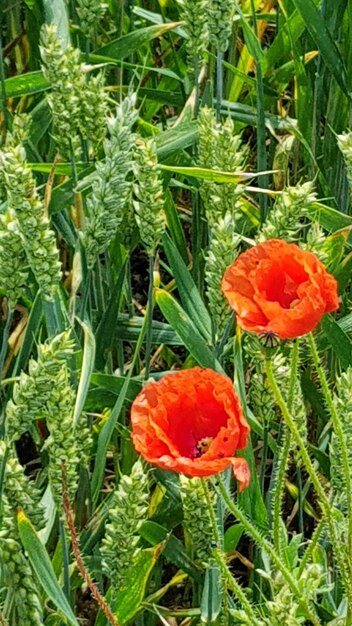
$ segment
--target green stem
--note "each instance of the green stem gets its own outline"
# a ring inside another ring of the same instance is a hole
[[[299,566],[298,574],[298,578],[301,577],[310,561],[324,527],[326,526],[326,522],[325,518],[322,518],[317,525],[312,536],[308,547],[305,551]]]
[[[68,549],[65,530],[65,524],[63,519],[59,519],[59,531],[61,543],[62,550],[63,570],[63,590],[65,595],[68,600],[70,599],[70,574],[69,570],[70,562]]]
[[[152,329],[153,315],[154,305],[153,282],[153,275],[155,254],[151,254],[149,257],[149,276],[148,297],[148,301],[146,314],[147,318],[146,339],[145,369],[144,379],[148,380],[150,372],[151,349],[152,341]]]
[[[14,313],[14,309],[9,308],[7,312],[7,316],[3,332],[1,348],[0,353],[0,379],[2,376],[2,372],[7,352],[8,346],[8,341],[12,322]]]
[[[221,106],[223,98],[223,64],[222,66],[223,58],[223,53],[218,50],[217,49],[216,66],[216,116],[218,123],[220,120],[221,110]]]
[[[266,141],[265,115],[264,102],[264,89],[261,63],[260,59],[257,55],[255,58],[256,74],[257,113],[257,167],[259,172],[264,172],[267,168]],[[267,212],[267,195],[264,193],[259,193],[259,204],[261,212],[261,218],[264,222]],[[254,0],[251,0],[251,7],[253,22],[253,28],[256,36],[258,35],[256,15],[256,10]],[[258,178],[258,187],[267,188],[268,184],[267,174]]]
[[[266,552],[282,575],[291,590],[301,603],[305,610],[308,618],[314,626],[321,626],[320,622],[310,608],[306,597],[302,596],[300,589],[290,571],[285,566],[283,560],[273,547],[261,533],[246,516],[243,512],[230,497],[225,487],[220,479],[218,487],[221,494],[228,509],[243,526],[246,533],[249,536]]]
[[[195,118],[199,117],[198,116],[199,108],[199,57],[196,55],[194,58],[194,77],[195,99]]]
[[[9,121],[9,113],[6,106],[6,96],[5,77],[4,64],[3,53],[2,30],[2,20],[0,17],[0,72],[1,94],[1,100],[2,104],[1,104],[4,121],[5,136],[8,129]]]
[[[224,554],[220,547],[221,545],[221,540],[217,521],[209,490],[209,484],[207,479],[201,478],[204,495],[211,522],[213,534],[216,545],[212,552],[214,558],[228,587],[239,600],[248,616],[250,617],[254,626],[256,626],[257,622],[253,608],[246,596],[241,586],[237,582],[229,570],[226,562]]]
[[[352,566],[352,481],[346,440],[340,418],[335,407],[324,370],[321,365],[320,359],[313,334],[309,333],[307,338],[316,371],[317,371],[322,391],[332,419],[333,429],[338,439],[343,467],[344,477],[346,489],[347,507],[348,533],[348,544],[349,556],[348,561]]]
[[[276,401],[281,411],[287,425],[297,446],[304,465],[317,494],[320,505],[328,523],[332,543],[335,553],[336,560],[339,565],[341,575],[349,601],[352,601],[352,587],[349,582],[349,568],[340,542],[337,534],[337,530],[334,523],[330,502],[323,489],[304,442],[286,404],[273,374],[272,364],[270,360],[266,360],[266,371],[269,383],[273,392]]]
[[[279,452],[279,457],[276,475],[273,502],[273,536],[274,546],[278,553],[280,553],[280,535],[281,513],[281,507],[285,481],[285,475],[290,449],[290,440],[285,428],[283,444]],[[290,411],[292,406],[297,378],[299,347],[298,339],[293,346],[291,360],[291,366],[288,396],[288,407]]]

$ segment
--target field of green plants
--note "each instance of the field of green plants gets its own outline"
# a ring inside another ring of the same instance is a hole
[[[0,0],[0,626],[352,626],[352,130],[352,2],[345,0]]]

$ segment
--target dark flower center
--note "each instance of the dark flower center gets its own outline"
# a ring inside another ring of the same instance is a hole
[[[198,441],[196,445],[196,452],[195,457],[197,458],[201,456],[207,452],[213,440],[213,437],[204,437]]]

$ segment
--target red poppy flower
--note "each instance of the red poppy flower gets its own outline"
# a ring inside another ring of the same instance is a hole
[[[324,266],[314,254],[300,249],[297,245],[277,239],[273,239],[255,246],[240,255],[226,271],[222,283],[222,289],[231,306],[237,314],[237,322],[241,328],[258,333],[275,333],[282,339],[289,339],[307,334],[315,328],[325,313],[337,310],[338,306],[337,280],[326,271]]]
[[[163,468],[191,476],[209,476],[222,471],[231,464],[241,490],[248,486],[250,475],[246,461],[242,458],[233,458],[233,453],[247,445],[247,436],[250,429],[242,413],[240,403],[229,378],[211,370],[196,367],[164,376],[160,381],[148,383],[134,401],[131,409],[132,437],[136,450],[148,461]]]

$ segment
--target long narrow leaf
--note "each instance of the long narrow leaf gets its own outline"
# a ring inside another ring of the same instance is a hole
[[[17,516],[19,533],[22,544],[27,553],[31,564],[37,576],[39,582],[47,595],[56,606],[73,626],[80,626],[73,613],[71,608],[57,580],[48,554],[44,546],[31,523],[24,513],[20,510]]]

